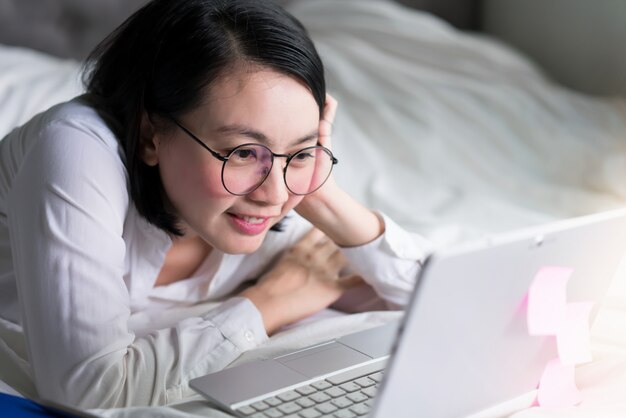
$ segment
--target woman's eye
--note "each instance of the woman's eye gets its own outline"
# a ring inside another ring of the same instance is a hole
[[[312,158],[314,158],[314,154],[309,152],[301,152],[295,156],[295,159],[304,160]]]
[[[242,149],[238,149],[233,152],[232,156],[240,160],[244,160],[255,159],[257,156],[256,150],[249,148],[240,148]]]
[[[311,152],[303,151],[293,156],[292,160],[290,161],[290,165],[294,167],[305,167],[315,163],[315,154]]]

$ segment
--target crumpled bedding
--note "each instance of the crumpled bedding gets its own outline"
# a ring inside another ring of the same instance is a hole
[[[332,146],[340,161],[335,173],[338,182],[370,207],[384,211],[407,229],[419,232],[441,246],[543,222],[623,206],[626,201],[626,105],[625,99],[591,97],[559,87],[546,78],[528,59],[490,38],[459,32],[437,18],[382,0],[292,0],[287,7],[307,26],[326,65],[329,90],[340,102]],[[585,399],[578,407],[559,409],[531,407],[533,393],[494,406],[477,415],[485,417],[626,417],[626,276],[620,276],[611,289],[592,329],[593,361],[577,368],[577,383]],[[0,137],[37,112],[79,93],[78,64],[25,50],[0,46]],[[235,365],[257,357],[268,357],[398,318],[400,312],[373,312],[360,314],[320,316],[273,336],[266,345],[240,356]],[[169,406],[93,411],[107,417],[178,416],[225,416],[190,390],[171,393]],[[192,315],[205,305],[168,312],[168,317]],[[159,318],[153,318],[150,326],[159,328]]]

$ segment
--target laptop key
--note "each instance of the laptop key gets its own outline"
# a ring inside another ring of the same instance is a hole
[[[298,416],[304,418],[317,418],[321,416],[322,414],[314,408],[310,408],[299,412]]]
[[[383,373],[382,372],[378,372],[369,376],[369,378],[377,382],[378,383],[380,383],[382,379],[383,375]]]
[[[275,406],[279,405],[284,402],[277,398],[272,396],[273,397],[265,398],[263,401],[269,405],[271,406]]]
[[[315,382],[310,385],[319,390],[324,390],[329,388],[332,386],[331,383],[327,382],[328,381],[320,380],[322,381]]]
[[[251,407],[247,405],[236,410],[239,412],[245,415],[251,415],[255,413],[257,411]]]
[[[304,398],[297,399],[295,402],[299,405],[304,408],[308,408],[313,406],[317,403],[307,397],[302,397]]]
[[[372,398],[376,395],[377,389],[374,387],[367,387],[369,388],[364,388],[360,391],[363,393],[371,398]]]
[[[328,389],[323,392],[334,398],[335,398],[343,395],[347,393],[339,387],[332,387]]]
[[[325,414],[331,413],[337,410],[338,408],[330,403],[331,402],[327,402],[318,405],[314,408],[321,412]]]
[[[319,393],[315,393],[309,396],[309,398],[317,403],[322,403],[327,401],[332,398],[329,396],[322,392],[317,392]]]
[[[300,397],[300,395],[291,389],[290,391],[285,392],[277,395],[277,397],[281,400],[286,402],[291,401]]]
[[[285,404],[284,404],[277,407],[277,409],[286,414],[288,414],[296,412],[302,409],[303,408],[296,403],[294,402],[290,402]]]
[[[326,378],[326,380],[334,385],[340,385],[347,382],[352,381],[360,377],[366,376],[379,371],[383,370],[386,364],[387,359],[383,359],[367,365],[343,372],[333,376]]]
[[[269,418],[279,418],[284,416],[284,413],[275,408],[271,408],[264,411],[263,412],[264,415]]]
[[[295,389],[295,391],[301,394],[302,395],[309,395],[316,392],[318,390],[313,387],[309,385],[306,385]]]
[[[364,378],[360,378],[354,381],[355,383],[364,388],[367,387],[372,386],[376,384],[376,382],[368,377],[362,377]]]
[[[342,396],[332,400],[331,403],[339,408],[345,408],[349,406],[353,405],[354,402],[344,396]]]
[[[365,415],[371,410],[368,406],[363,403],[359,403],[351,407],[350,408],[351,411],[358,415]]]
[[[361,386],[358,385],[353,382],[346,382],[348,383],[341,384],[339,387],[345,391],[348,392],[353,392],[357,391],[361,389]]]
[[[346,395],[346,397],[355,403],[363,402],[364,401],[370,399],[365,394],[358,392],[354,393],[353,393]]]
[[[263,401],[259,401],[251,404],[249,405],[258,411],[262,411],[269,408],[269,405],[263,402]]]
[[[338,411],[333,414],[333,417],[338,418],[353,418],[357,416],[356,414],[349,410],[340,410],[342,411]]]

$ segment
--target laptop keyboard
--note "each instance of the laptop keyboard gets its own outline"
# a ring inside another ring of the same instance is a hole
[[[367,415],[372,405],[374,397],[381,380],[385,362],[378,362],[360,368],[351,370],[305,385],[298,387],[235,409],[241,415],[252,418],[313,418],[324,417],[349,418]]]

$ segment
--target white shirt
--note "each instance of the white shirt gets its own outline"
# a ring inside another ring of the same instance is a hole
[[[0,141],[0,336],[5,355],[30,372],[40,396],[86,407],[103,407],[162,404],[172,400],[168,394],[183,392],[191,378],[224,368],[246,350],[254,349],[268,338],[258,309],[247,299],[235,296],[200,316],[183,319],[165,328],[153,329],[144,319],[167,308],[226,298],[245,281],[259,277],[282,250],[293,244],[310,226],[294,213],[287,217],[283,233],[270,231],[259,250],[250,255],[230,255],[214,250],[191,278],[165,286],[153,286],[172,242],[169,236],[140,217],[130,199],[124,156],[115,136],[99,114],[80,97],[44,112]],[[361,275],[390,306],[399,307],[405,305],[428,244],[420,237],[403,230],[383,215],[386,231],[379,239],[359,247],[342,249],[354,270]],[[14,335],[16,331],[24,333],[25,349]]]

